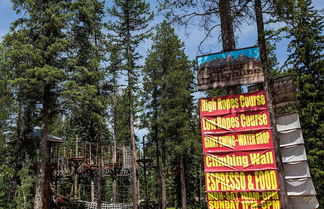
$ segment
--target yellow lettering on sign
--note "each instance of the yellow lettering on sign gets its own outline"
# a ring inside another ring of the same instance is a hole
[[[206,99],[201,99],[201,110],[204,112],[211,112],[217,110],[217,104],[215,100],[213,99],[209,101]]]
[[[261,95],[263,94],[259,95],[255,95],[247,96],[241,95],[240,98],[240,107],[243,108],[253,107],[265,105],[266,103],[265,95]]]
[[[206,167],[216,167],[235,166],[240,166],[247,167],[249,164],[248,156],[241,156],[231,155],[227,155],[224,157],[216,156],[211,156],[207,155],[205,159],[206,165]]]
[[[241,192],[241,196],[242,200],[259,200],[260,198],[259,192]]]
[[[245,128],[246,127],[252,127],[266,125],[268,124],[268,119],[266,114],[264,113],[260,113],[262,114],[249,115],[241,114],[240,116],[241,126]]]
[[[238,98],[230,98],[224,99],[218,98],[217,101],[218,109],[221,110],[228,110],[236,108],[240,107],[239,106]]]
[[[206,187],[208,192],[215,191],[221,191],[240,190],[245,190],[246,188],[246,178],[244,172],[221,172],[219,173],[206,173]]]
[[[273,170],[269,170],[267,171],[255,171],[255,189],[260,190],[258,189],[265,190],[273,190],[278,189],[278,185],[275,171]]]
[[[274,200],[272,201],[261,201],[261,205],[262,209],[280,209],[280,201],[278,200]]]
[[[269,152],[265,152],[264,154],[258,153],[250,153],[251,164],[254,165],[258,165],[273,164],[274,162],[273,158],[273,154],[270,150]]]
[[[232,147],[235,146],[235,140],[236,140],[234,135],[227,135],[223,136],[206,136],[204,137],[205,147],[208,148],[212,148],[228,146]]]
[[[230,201],[224,200],[226,201],[208,201],[208,205],[209,207],[207,208],[212,209],[239,209],[239,202],[237,201]]]

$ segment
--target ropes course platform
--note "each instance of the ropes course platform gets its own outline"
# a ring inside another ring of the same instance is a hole
[[[106,203],[102,203],[101,206],[102,209],[131,209],[133,206],[133,204],[129,203],[114,203],[116,204],[112,203],[108,204]],[[93,202],[81,201],[78,202],[82,203],[85,207],[85,209],[97,209],[97,203]]]

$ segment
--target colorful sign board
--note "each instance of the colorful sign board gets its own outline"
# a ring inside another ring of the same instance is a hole
[[[200,56],[197,57],[198,71],[198,90],[206,90],[221,87],[240,85],[259,83],[264,82],[264,75],[262,65],[260,60],[259,47],[252,47],[250,48],[240,49],[233,51],[227,52],[223,52],[212,54]]]
[[[261,170],[276,169],[275,156],[273,148],[268,150],[240,151],[236,151],[229,153],[205,153],[204,158],[205,172],[215,172],[220,171],[218,172],[231,171],[246,171]]]
[[[247,150],[269,149],[273,147],[272,137],[272,133],[270,129],[263,130],[253,131],[227,133],[219,134],[206,134],[202,136],[203,152],[213,152],[215,153],[220,152],[227,152]]]
[[[248,191],[270,191],[279,190],[278,178],[276,170],[264,170],[260,171],[248,171],[242,172],[244,171],[236,172],[209,172],[205,173],[205,177],[206,191],[209,192],[218,192],[237,191],[241,192]]]
[[[216,116],[206,116],[201,117],[201,128],[203,134],[214,133],[224,133],[231,132],[246,131],[266,129],[270,128],[270,120],[269,115],[267,110],[262,110],[260,111],[247,112],[237,113],[231,113],[226,115]]]
[[[278,191],[267,191],[265,192],[211,192],[207,194],[208,208],[211,209],[252,209],[250,208],[257,209],[280,209],[279,195]]]
[[[202,138],[204,155],[204,165],[206,189],[209,209],[250,208],[280,208],[280,203],[278,195],[279,188],[274,149],[266,96],[264,91],[219,97],[203,98],[199,100]]]
[[[266,98],[264,90],[257,92],[241,94],[237,94],[226,96],[218,97],[202,98],[199,100],[200,108],[200,116],[205,116],[222,115],[231,113],[235,113],[251,111],[262,110],[266,110],[268,107]]]

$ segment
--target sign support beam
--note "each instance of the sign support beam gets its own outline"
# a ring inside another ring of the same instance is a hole
[[[265,90],[268,102],[268,108],[270,116],[272,131],[274,146],[277,165],[278,173],[278,179],[280,187],[280,191],[281,209],[291,209],[290,205],[288,201],[287,190],[284,177],[282,160],[280,151],[279,142],[279,136],[276,127],[275,119],[275,115],[270,87],[270,79],[268,63],[266,46],[264,26],[264,22],[263,20],[261,0],[255,0],[255,9],[257,25],[258,38],[258,42],[260,49],[260,54],[261,62],[263,66],[264,74],[264,90]]]

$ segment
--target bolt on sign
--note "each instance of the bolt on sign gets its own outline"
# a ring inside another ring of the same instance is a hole
[[[199,56],[197,57],[198,73],[198,90],[205,90],[228,86],[243,85],[249,84],[260,83],[264,82],[264,75],[262,65],[260,60],[259,47],[251,47],[228,52],[222,52],[218,53]]]
[[[267,108],[268,106],[265,91],[232,95],[219,97],[203,98],[199,99],[202,140],[204,156],[204,168],[208,207],[210,209],[248,209],[252,208],[257,209],[265,208],[272,209],[280,209],[279,190],[278,176],[277,171],[269,115]]]

